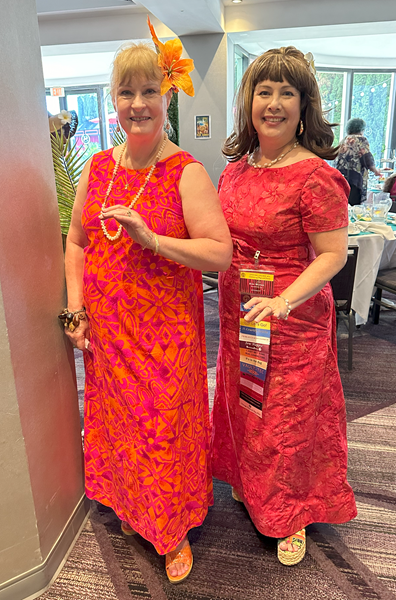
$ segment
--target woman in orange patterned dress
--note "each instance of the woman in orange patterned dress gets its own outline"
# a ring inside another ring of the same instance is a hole
[[[176,79],[164,63],[164,56],[181,54],[181,42],[173,39],[171,48],[159,55],[142,43],[120,50],[114,61],[110,94],[120,123],[126,135],[126,144],[95,154],[85,167],[78,188],[66,250],[66,270],[69,312],[75,317],[66,332],[75,346],[84,351],[86,378],[85,401],[85,450],[86,492],[89,497],[113,508],[121,520],[123,533],[131,535],[137,532],[152,543],[160,554],[166,554],[166,571],[171,582],[179,582],[189,574],[192,566],[192,556],[186,532],[202,523],[213,500],[211,468],[207,458],[210,441],[201,270],[225,270],[230,264],[232,248],[229,232],[214,188],[202,165],[170,141],[164,133],[164,124],[173,88],[182,86],[192,95],[192,83],[187,74],[191,66],[180,59]]]
[[[297,564],[305,554],[305,526],[314,522],[343,523],[356,516],[356,508],[352,490],[346,479],[347,457],[345,405],[337,363],[334,305],[329,281],[343,266],[347,257],[348,185],[342,175],[325,161],[336,157],[331,126],[323,117],[319,91],[310,59],[291,46],[268,51],[253,62],[244,74],[237,102],[237,116],[234,131],[225,144],[224,153],[232,162],[226,167],[219,184],[220,198],[234,243],[233,264],[219,279],[220,343],[213,414],[213,475],[233,485],[233,497],[243,501],[255,525],[262,534],[278,538],[278,559],[286,565]],[[242,266],[274,273],[273,297],[241,298],[247,313],[241,313],[239,270]],[[269,354],[262,342],[251,325],[269,319],[271,330]],[[250,325],[239,331],[242,316]]]

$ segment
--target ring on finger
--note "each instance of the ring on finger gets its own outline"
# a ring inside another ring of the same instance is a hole
[[[131,214],[131,210],[128,209],[126,212],[126,215],[129,217],[131,217],[132,213]]]

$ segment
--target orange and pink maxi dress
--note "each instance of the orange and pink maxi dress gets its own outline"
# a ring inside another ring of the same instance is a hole
[[[83,209],[82,224],[89,242],[84,251],[85,257],[83,284],[84,300],[89,321],[92,353],[85,353],[85,456],[86,490],[88,497],[113,508],[119,518],[128,522],[132,528],[152,543],[160,555],[173,550],[191,528],[202,523],[213,500],[211,471],[208,456],[210,440],[203,309],[202,280],[200,273],[143,249],[123,231],[120,240],[111,243],[103,234],[99,218],[102,203],[115,165],[111,149],[94,155],[89,177],[87,198]],[[135,207],[150,228],[158,234],[180,238],[188,238],[179,191],[180,179],[185,166],[195,161],[189,154],[180,151],[158,163],[142,197]],[[148,169],[136,171],[119,167],[108,203],[128,205],[147,175]],[[114,220],[106,225],[112,235],[118,227]]]

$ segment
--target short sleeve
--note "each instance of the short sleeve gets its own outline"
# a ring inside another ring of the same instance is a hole
[[[361,156],[366,154],[369,153],[370,153],[370,148],[368,139],[363,136],[360,136],[359,139],[359,153]]]
[[[230,163],[228,163],[223,171],[220,176],[217,188],[218,193],[220,193],[223,184],[229,175],[235,168],[238,163],[234,162]]]
[[[370,153],[372,152],[367,152],[360,157],[361,164],[364,168],[369,169],[375,165],[375,162],[372,154]]]
[[[225,171],[223,171],[219,178],[217,190],[219,194],[220,192],[224,178],[225,174]]]
[[[349,186],[343,175],[338,171],[325,163],[325,165],[317,167],[311,174],[307,180],[302,191],[300,206],[303,228],[305,232],[319,232],[330,231],[342,228],[348,226],[348,204]]]

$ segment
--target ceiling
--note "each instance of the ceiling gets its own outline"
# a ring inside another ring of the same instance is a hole
[[[66,5],[65,0],[36,0],[37,10],[37,14],[82,10],[90,10],[100,8],[112,8],[121,6],[132,5],[145,11],[145,8],[141,6],[141,2],[137,0],[68,0]],[[243,4],[246,5],[262,4],[266,2],[279,2],[284,0],[243,0]],[[232,0],[222,0],[221,2],[223,6],[233,6]],[[188,0],[185,0],[184,2],[185,6]],[[210,0],[206,3],[210,5]],[[165,5],[166,0],[163,0]]]
[[[325,26],[307,27],[280,29],[234,33],[230,34],[231,39],[251,54],[258,55],[269,49],[289,45],[295,46],[304,52],[312,52],[315,58],[315,62],[318,66],[355,68],[365,66],[369,67],[396,68],[396,21],[388,21],[387,22],[331,25]]]
[[[78,73],[89,83],[108,73],[115,49],[128,38],[144,37],[147,29],[146,14],[149,13],[160,38],[207,33],[228,33],[232,41],[252,55],[258,55],[270,48],[293,44],[304,52],[313,52],[317,66],[361,68],[365,67],[391,69],[396,67],[396,2],[392,0],[330,0],[245,0],[240,4],[233,4],[231,0],[126,0],[36,0],[41,35],[44,40],[42,48],[43,62],[46,81],[58,78],[61,71],[66,83],[69,74]],[[117,19],[139,25],[134,29],[116,26]],[[93,29],[100,20],[104,34],[93,35]],[[52,26],[55,36],[47,36]],[[74,34],[79,28],[79,36]]]
[[[61,13],[79,11],[96,10],[105,8],[110,9],[128,6],[136,6],[136,3],[132,0],[67,0],[67,2],[64,0],[36,0],[37,12],[39,14],[46,14]]]

